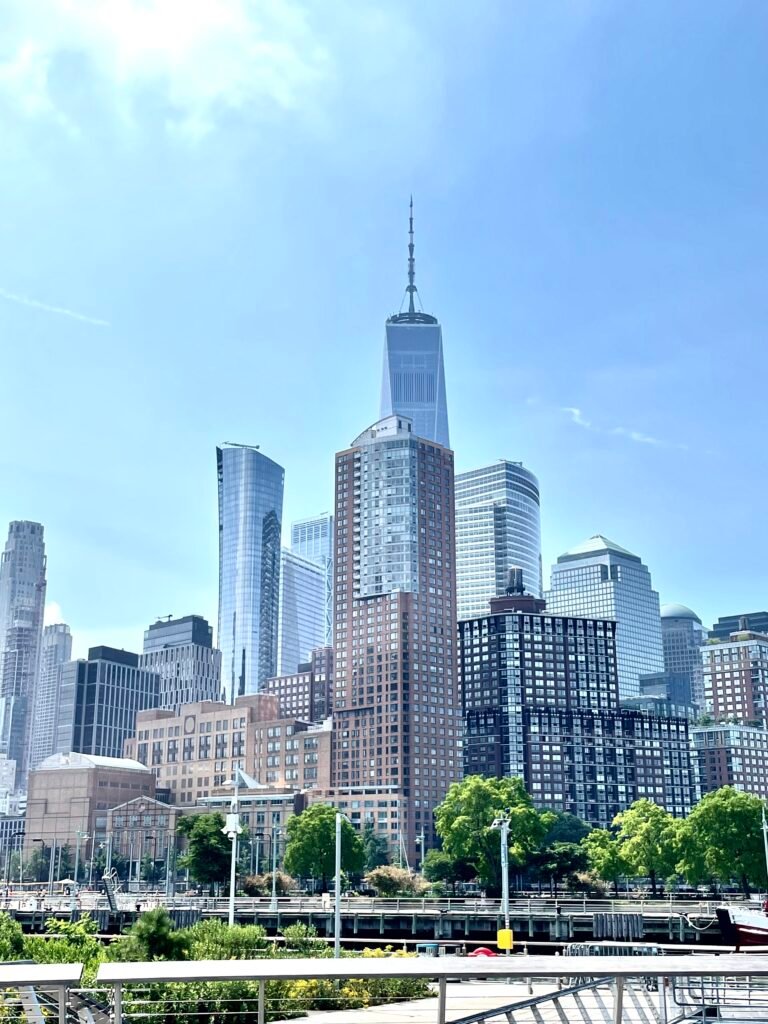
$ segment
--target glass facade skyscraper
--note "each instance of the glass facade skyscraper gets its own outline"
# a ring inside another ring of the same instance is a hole
[[[16,788],[23,791],[26,787],[31,724],[39,669],[46,587],[46,562],[43,526],[35,522],[15,521],[10,523],[5,549],[0,557],[0,755],[16,762]]]
[[[501,460],[492,465],[456,475],[457,600],[458,618],[463,619],[487,614],[490,599],[503,593],[509,567],[522,567],[525,591],[540,598],[542,591],[539,488],[537,478],[520,463]]]
[[[700,619],[691,609],[679,604],[665,604],[660,609],[665,673],[675,678],[682,677],[687,681],[688,701],[700,709],[704,708],[704,673],[702,653],[702,647],[707,638],[707,632],[704,628]]]
[[[659,596],[653,589],[650,573],[639,557],[601,536],[597,535],[561,556],[552,570],[550,591],[546,595],[548,613],[598,619],[613,619],[616,623],[616,652],[620,698],[636,697],[640,692],[639,676],[664,671]]]
[[[333,541],[334,521],[332,513],[323,513],[316,516],[294,521],[291,525],[291,551],[323,567],[325,584],[323,638],[322,646],[330,646],[332,642],[333,618]]]
[[[59,700],[61,666],[71,659],[72,638],[69,626],[65,624],[52,624],[44,627],[39,677],[35,701],[35,709],[31,729],[31,742],[28,766],[32,769],[55,752],[55,734],[57,707]]]
[[[160,620],[150,626],[144,633],[143,653],[139,657],[139,667],[158,674],[159,680],[158,707],[177,710],[185,704],[203,701],[221,701],[221,652],[213,647],[211,626],[202,616],[190,615],[179,618]]]
[[[325,646],[326,592],[326,572],[325,567],[283,548],[281,555],[277,674],[281,676],[296,673],[299,664],[309,662],[312,649]]]
[[[410,231],[409,235],[408,310],[391,316],[386,323],[386,337],[383,370],[380,416],[382,420],[395,414],[410,418],[414,435],[450,448],[441,327],[436,317],[415,309],[416,294],[413,231],[413,207],[411,201]]]
[[[231,703],[237,696],[258,692],[264,680],[277,674],[277,656],[279,585],[284,469],[252,446],[227,444],[217,449],[219,528],[219,586],[218,645],[222,652],[222,682],[227,701]]]

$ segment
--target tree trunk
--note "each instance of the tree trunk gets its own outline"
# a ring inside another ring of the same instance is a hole
[[[657,888],[656,871],[650,871],[649,876],[651,884],[651,894],[654,899],[657,895]]]
[[[741,879],[741,883],[743,892],[745,897],[749,898],[751,894],[751,890],[750,888],[748,879],[746,874],[742,872]]]

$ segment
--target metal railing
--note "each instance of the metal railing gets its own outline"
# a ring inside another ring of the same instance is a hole
[[[733,1020],[768,1021],[768,958],[758,954],[702,955],[663,957],[560,957],[515,955],[482,960],[465,957],[412,957],[306,958],[259,960],[224,960],[101,964],[94,989],[79,989],[82,965],[0,964],[0,992],[5,1018],[49,1024],[53,1015],[62,1024],[160,1024],[182,1019],[191,1024],[264,1024],[315,1009],[356,1010],[349,1017],[351,1024],[362,1024],[366,1015],[372,1024],[405,1020],[415,1024],[476,1024],[497,1019],[512,1024],[670,1024],[721,1016]],[[381,1005],[416,998],[406,1009]]]

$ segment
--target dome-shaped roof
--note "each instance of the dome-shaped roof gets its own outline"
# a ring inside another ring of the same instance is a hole
[[[691,619],[701,624],[700,618],[689,608],[681,604],[665,604],[661,606],[660,612],[661,618],[674,618]]]

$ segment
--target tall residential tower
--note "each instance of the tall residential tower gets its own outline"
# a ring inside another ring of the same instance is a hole
[[[170,617],[156,621],[144,633],[143,653],[139,657],[139,667],[159,676],[158,707],[177,710],[183,705],[203,701],[221,701],[221,652],[212,646],[212,628],[204,617],[189,615],[176,619]]]
[[[333,625],[333,542],[334,522],[332,513],[323,513],[319,515],[291,522],[291,552],[314,562],[324,568],[325,590],[323,647],[332,645]]]
[[[488,613],[489,600],[503,590],[510,567],[521,567],[530,594],[540,598],[542,591],[539,485],[536,477],[520,463],[501,460],[490,466],[456,475],[457,606],[459,620]]]
[[[24,790],[26,786],[30,732],[39,669],[46,587],[46,562],[43,526],[35,522],[15,521],[10,523],[5,549],[0,558],[0,754],[16,762],[16,789]]]
[[[433,844],[433,810],[462,771],[460,750],[461,714],[457,680],[453,453],[437,443],[414,435],[410,419],[393,415],[373,425],[336,457],[335,708],[332,776],[336,794],[365,794],[381,834],[412,859],[417,855],[415,839],[423,834],[427,848]]]
[[[219,530],[219,604],[217,641],[222,653],[222,682],[227,702],[232,703],[237,696],[258,692],[264,680],[277,674],[277,652],[280,560],[284,469],[252,446],[227,444],[217,448]]]
[[[395,414],[408,418],[412,421],[414,435],[449,448],[449,436],[441,328],[436,317],[416,309],[415,300],[416,295],[413,224],[413,204],[411,199],[409,232],[408,284],[406,290],[408,309],[387,319],[380,415],[382,420]]]
[[[325,645],[326,581],[325,569],[315,562],[284,548],[281,553],[277,670],[278,675],[290,675],[297,672],[299,664],[310,661],[311,650]]]
[[[60,680],[61,666],[71,660],[72,636],[68,625],[59,623],[45,626],[43,633],[39,677],[35,701],[35,710],[31,727],[31,742],[28,768],[32,769],[55,752],[55,731],[60,692]]]

